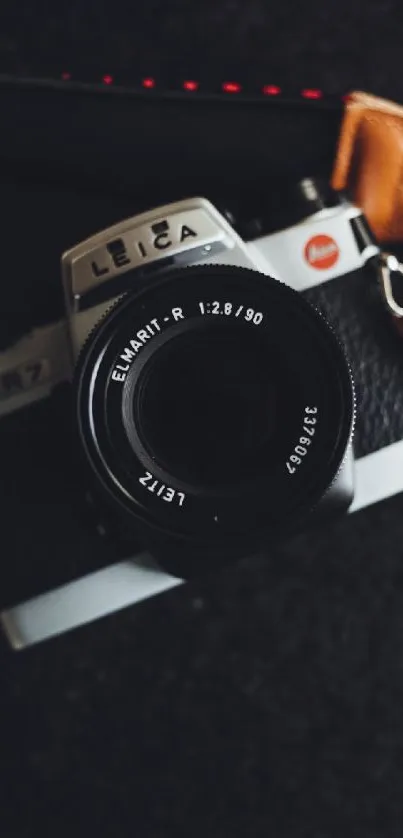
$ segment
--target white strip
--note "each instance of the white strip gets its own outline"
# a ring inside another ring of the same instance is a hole
[[[354,500],[349,511],[354,512],[395,495],[403,491],[403,440],[402,440],[355,461],[355,491]]]
[[[20,649],[59,634],[107,615],[180,584],[182,580],[163,573],[146,554],[141,554],[135,561],[127,560],[96,572],[47,593],[41,595],[0,614],[0,621],[10,643],[14,649]]]
[[[1,623],[10,643],[14,649],[20,649],[84,624],[122,609],[180,584],[182,580],[172,577],[158,569],[147,554],[143,554],[132,561],[127,560],[96,572],[6,611],[0,615]],[[403,491],[403,440],[356,461],[355,466],[356,493],[350,512],[356,511]]]

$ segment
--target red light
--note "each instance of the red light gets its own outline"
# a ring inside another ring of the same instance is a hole
[[[279,86],[273,85],[265,85],[262,89],[263,94],[266,95],[278,95],[281,93],[281,89]]]
[[[144,78],[142,81],[142,85],[144,88],[151,89],[155,87],[155,80],[152,78]]]
[[[346,94],[341,97],[343,102],[345,103],[349,102],[351,98],[351,94]]]
[[[199,82],[195,81],[188,80],[183,82],[183,89],[189,91],[194,91],[198,90],[199,86]]]
[[[241,90],[241,85],[237,83],[233,82],[224,82],[222,85],[222,90],[227,93],[239,93]]]
[[[305,98],[315,100],[319,99],[323,97],[323,93],[321,90],[315,89],[305,89],[301,91],[301,95]]]
[[[71,73],[67,72],[62,72],[61,76],[62,80],[64,80],[66,81],[71,79]]]
[[[103,83],[107,85],[109,85],[113,84],[113,77],[109,75],[104,75],[102,79]]]

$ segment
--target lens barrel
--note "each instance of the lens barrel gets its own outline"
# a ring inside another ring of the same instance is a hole
[[[83,348],[77,370],[77,414],[80,439],[90,468],[126,521],[171,571],[189,576],[260,548],[299,525],[319,502],[336,478],[351,440],[354,416],[354,397],[350,369],[339,341],[322,316],[289,286],[257,272],[235,267],[209,265],[172,271],[122,300],[96,328]]]

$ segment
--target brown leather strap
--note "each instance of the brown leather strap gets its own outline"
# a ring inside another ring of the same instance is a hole
[[[332,185],[336,190],[347,189],[353,199],[363,210],[376,236],[382,241],[397,241],[403,238],[403,107],[392,102],[361,92],[353,92],[348,99],[342,124],[332,178]]]

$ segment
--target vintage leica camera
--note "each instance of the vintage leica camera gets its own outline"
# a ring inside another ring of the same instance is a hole
[[[269,548],[275,541],[347,510],[353,501],[355,480],[353,441],[356,408],[351,362],[335,317],[326,320],[321,291],[348,277],[361,278],[376,265],[380,250],[360,209],[328,187],[308,177],[283,194],[270,196],[265,213],[243,224],[199,196],[163,206],[121,222],[77,245],[61,256],[66,320],[18,342],[0,356],[1,413],[9,414],[42,398],[51,398],[55,385],[67,380],[65,434],[73,434],[80,461],[76,484],[98,512],[107,532],[127,545],[127,560],[24,604],[6,609],[1,620],[14,647],[22,647],[200,574],[212,572],[241,558]]]

